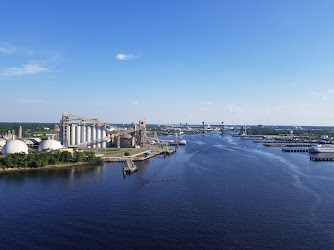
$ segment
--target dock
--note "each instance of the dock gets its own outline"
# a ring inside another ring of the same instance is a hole
[[[311,155],[310,160],[311,161],[334,161],[334,156],[314,156],[312,157]]]
[[[125,162],[125,167],[123,167],[123,173],[124,175],[133,173],[133,172],[137,171],[137,168],[134,163],[131,159],[126,159]]]
[[[310,147],[318,145],[316,144],[293,144],[295,143],[291,144],[275,144],[267,143],[262,145],[265,145],[263,146],[272,147]]]
[[[283,148],[282,151],[285,152],[309,152],[309,149],[305,148],[296,148],[298,149],[292,148],[293,149],[287,148]]]

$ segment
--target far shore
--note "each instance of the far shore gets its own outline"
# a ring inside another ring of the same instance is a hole
[[[96,162],[78,162],[76,163],[68,163],[56,165],[48,165],[43,167],[35,168],[8,168],[0,169],[0,174],[15,172],[19,172],[24,171],[24,172],[28,171],[45,170],[52,169],[56,169],[69,167],[76,166],[91,165],[100,164]]]

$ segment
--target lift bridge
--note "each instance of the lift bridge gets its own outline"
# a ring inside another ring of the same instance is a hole
[[[71,114],[62,113],[62,117],[61,122],[59,139],[64,147],[73,147],[102,148],[106,148],[107,140],[108,140],[107,133],[107,128],[114,128],[117,132],[117,136],[127,133],[131,133],[134,132],[134,129],[125,130],[109,124],[100,122],[98,119],[89,119],[78,116]]]

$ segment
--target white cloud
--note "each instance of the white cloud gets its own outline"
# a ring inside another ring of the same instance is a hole
[[[232,104],[231,104],[226,107],[226,111],[233,113],[240,113],[244,112],[244,109],[242,107]]]
[[[132,101],[131,104],[136,105],[140,104],[139,103],[138,101]]]
[[[45,72],[52,71],[39,63],[28,63],[20,67],[10,67],[4,68],[1,70],[0,71],[0,75],[4,76],[23,75],[35,74]]]
[[[130,54],[117,54],[116,57],[116,59],[124,61],[125,60],[130,60],[135,58],[135,56]]]
[[[329,95],[330,94],[334,94],[334,90],[328,90]]]

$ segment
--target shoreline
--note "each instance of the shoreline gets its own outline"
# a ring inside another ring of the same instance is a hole
[[[68,163],[56,165],[48,165],[43,167],[35,168],[8,168],[0,169],[0,174],[10,173],[15,172],[26,172],[30,171],[47,170],[56,169],[69,167],[76,166],[92,165],[101,164],[97,162],[78,162],[76,163]]]
[[[172,154],[176,152],[176,150],[169,149],[171,150],[164,151],[152,152],[150,155],[143,157],[124,156],[120,157],[114,156],[110,157],[100,157],[102,158],[102,162],[86,162],[68,163],[56,165],[47,165],[43,167],[35,168],[0,168],[0,175],[3,174],[9,173],[24,172],[34,171],[45,170],[52,170],[78,166],[93,165],[95,165],[107,163],[114,163],[125,162],[127,158],[128,159],[132,159],[134,162],[143,161],[144,161],[162,154],[167,153],[168,155]]]

